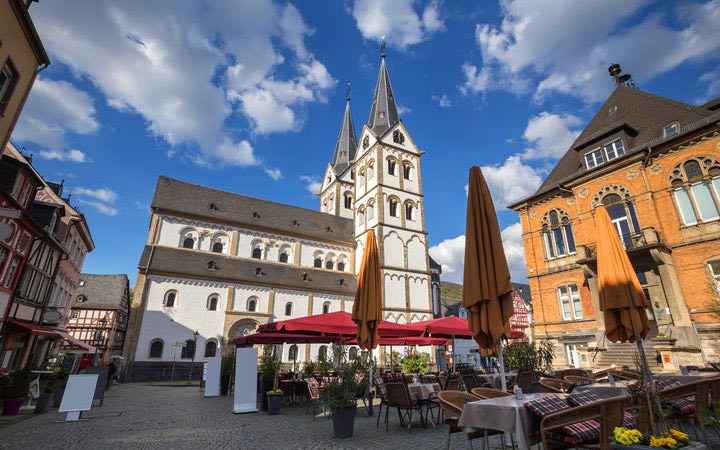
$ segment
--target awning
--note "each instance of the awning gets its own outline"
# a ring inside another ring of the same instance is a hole
[[[14,325],[19,326],[28,330],[33,334],[49,336],[55,336],[55,331],[49,328],[39,325],[35,323],[19,321],[20,320],[10,320],[10,323]]]
[[[71,335],[62,331],[54,330],[55,333],[60,336],[64,340],[76,346],[87,350],[87,353],[95,353],[97,348],[88,344],[79,339],[78,339]]]

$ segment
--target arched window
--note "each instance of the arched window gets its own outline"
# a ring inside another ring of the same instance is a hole
[[[285,306],[285,316],[291,316],[292,314],[293,308],[293,304],[292,302],[288,302]]]
[[[323,303],[322,312],[324,314],[326,314],[330,312],[330,302],[325,302]]]
[[[180,233],[180,245],[184,248],[191,249],[195,248],[195,242],[197,239],[197,233],[193,228],[189,228],[184,230]]]
[[[412,180],[412,166],[409,162],[404,162],[403,165],[403,178],[406,180]]]
[[[551,259],[575,253],[576,251],[573,233],[568,214],[562,210],[551,210],[542,218],[542,237],[546,252],[547,259]]]
[[[369,163],[367,170],[367,178],[370,179],[374,178],[375,175],[374,170],[374,162],[371,160]]]
[[[285,252],[284,252],[280,254],[279,258],[279,262],[283,263],[287,263],[288,261],[288,254]]]
[[[164,297],[163,306],[168,307],[172,307],[176,306],[177,296],[177,292],[175,291],[167,291]]]
[[[293,361],[297,359],[298,352],[298,348],[297,345],[294,344],[290,346],[288,352],[288,359]]]
[[[250,297],[247,302],[247,311],[251,312],[255,312],[257,308],[257,298],[255,297]]]
[[[328,210],[329,212],[333,212],[334,210],[334,195],[331,195],[329,199]]]
[[[410,221],[414,221],[415,220],[414,207],[412,203],[410,202],[406,202],[405,205],[405,219]]]
[[[279,262],[284,263],[288,263],[290,258],[291,250],[290,246],[286,245],[284,245],[280,248],[279,261]]]
[[[352,203],[353,197],[352,199],[352,194],[348,192],[347,191],[344,195],[344,205],[345,209],[352,209]]]
[[[398,217],[398,199],[393,197],[389,199],[389,215],[392,217]]]
[[[251,244],[252,246],[252,252],[251,254],[252,258],[258,259],[262,259],[262,242],[260,241],[255,241]]]
[[[160,339],[155,339],[150,343],[149,354],[148,358],[161,358],[162,356],[163,348],[164,344],[162,340]]]
[[[614,193],[604,196],[601,203],[606,206],[607,211],[616,230],[624,246],[627,248],[632,245],[632,236],[640,233],[640,228],[633,204],[629,199],[624,201],[619,195]]]
[[[365,170],[360,170],[359,174],[358,183],[359,186],[364,186],[365,180]]]
[[[183,248],[192,249],[194,248],[194,244],[195,242],[193,238],[191,237],[186,237],[183,241]]]
[[[374,201],[373,203],[372,201],[368,203],[367,208],[367,218],[368,220],[372,220],[374,217],[374,211],[375,209],[374,205]]]
[[[194,340],[189,339],[185,341],[185,345],[182,347],[181,356],[182,359],[193,359],[195,354],[195,345],[196,345]]]
[[[716,220],[720,217],[720,160],[706,156],[700,156],[683,162],[675,167],[670,174],[670,183],[674,190],[674,197],[684,225],[694,225],[700,222],[706,222]]]
[[[217,253],[225,253],[227,239],[224,234],[217,234],[213,237],[212,242],[211,251]]]
[[[218,241],[214,243],[212,248],[212,252],[219,253],[223,253],[223,243]]]
[[[207,303],[207,309],[210,311],[215,311],[217,310],[218,302],[218,296],[216,295],[212,295],[208,298]]]
[[[395,176],[396,174],[396,161],[393,159],[388,159],[387,162],[388,174],[391,175]]]
[[[358,348],[356,347],[351,347],[349,350],[348,357],[350,360],[354,360],[357,359],[358,355]]]
[[[357,215],[357,225],[362,227],[365,223],[365,211],[364,207],[361,206],[358,210]]]
[[[337,267],[338,271],[345,271],[345,262],[341,261],[340,260]]]
[[[327,359],[327,346],[323,345],[319,347],[318,355],[318,359],[322,361],[326,361]]]
[[[345,270],[347,263],[347,257],[343,255],[342,255],[338,257],[338,259],[337,270],[340,271],[345,271]]]
[[[216,355],[217,348],[217,344],[214,340],[210,340],[206,342],[205,347],[204,355],[206,358],[211,357],[215,357]]]
[[[320,257],[316,257],[314,260],[314,267],[317,268],[322,268],[322,258]]]
[[[330,270],[334,269],[334,261],[332,260],[327,260],[325,264],[325,268]]]

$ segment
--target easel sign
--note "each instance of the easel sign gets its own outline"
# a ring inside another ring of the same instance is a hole
[[[103,366],[101,367],[88,367],[84,370],[86,374],[98,374],[98,380],[97,384],[95,388],[94,398],[100,400],[100,406],[102,406],[104,402],[104,396],[108,382],[109,374],[109,366]]]
[[[68,412],[64,422],[80,420],[81,412],[91,410],[95,391],[98,381],[98,374],[76,374],[69,376],[62,400],[58,412]]]

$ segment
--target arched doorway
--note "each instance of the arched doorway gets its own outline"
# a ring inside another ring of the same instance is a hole
[[[258,322],[252,319],[246,319],[241,319],[234,323],[230,328],[228,332],[228,336],[229,342],[233,342],[236,338],[250,334],[254,332],[258,326]]]

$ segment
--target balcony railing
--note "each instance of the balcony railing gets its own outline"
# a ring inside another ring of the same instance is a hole
[[[661,243],[659,235],[654,228],[647,228],[638,233],[632,233],[620,235],[621,240],[627,252],[657,245]],[[578,245],[578,260],[589,259],[594,259],[597,257],[596,244],[590,245]]]

